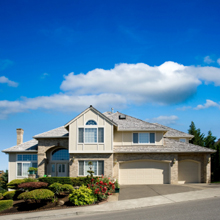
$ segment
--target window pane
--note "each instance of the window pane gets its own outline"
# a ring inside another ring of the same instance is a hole
[[[55,170],[55,164],[52,164],[51,167],[51,172],[53,172],[54,174]]]
[[[155,133],[150,133],[150,143],[155,143]]]
[[[33,157],[33,161],[37,161],[37,155],[32,155]]]
[[[59,149],[55,150],[52,154],[52,160],[69,160],[69,154],[67,149]]]
[[[37,163],[32,163],[32,167],[37,168]]]
[[[104,128],[98,128],[98,142],[100,143],[104,143]]]
[[[18,161],[22,161],[22,155],[17,155],[17,159]]]
[[[79,175],[84,175],[84,161],[79,161]]]
[[[149,143],[149,133],[139,133],[139,143]]]
[[[32,159],[32,155],[23,155],[23,161],[31,161]]]
[[[98,161],[98,175],[104,175],[104,161]]]
[[[85,128],[85,143],[97,143],[97,128]]]
[[[186,139],[180,139],[180,143],[181,142],[185,143],[186,141]]]
[[[133,133],[133,143],[138,143],[138,133]]]
[[[84,141],[84,128],[79,128],[79,132],[78,137],[79,137],[78,141],[79,143],[83,143]]]
[[[22,174],[22,163],[17,163],[17,176],[21,176]]]
[[[97,125],[97,124],[94,120],[90,120],[85,124],[88,125]]]
[[[87,171],[91,170],[90,169],[90,167],[92,167],[92,171],[94,171],[94,175],[97,175],[97,161],[92,161],[92,165],[87,164],[89,163],[89,161],[85,161],[85,170],[86,174],[84,175],[90,175]]]
[[[31,168],[31,163],[23,163],[22,168],[22,176],[28,176],[28,170],[30,166]]]
[[[65,170],[65,164],[62,164],[62,171],[64,174]]]

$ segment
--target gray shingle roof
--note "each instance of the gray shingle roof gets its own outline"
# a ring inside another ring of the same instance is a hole
[[[31,140],[18,145],[12,147],[4,150],[1,152],[6,152],[4,153],[10,152],[8,153],[13,152],[17,152],[28,151],[26,152],[31,151],[29,152],[36,151],[37,153],[38,147],[38,141],[34,139]]]
[[[165,137],[184,137],[193,138],[194,136],[190,134],[186,133],[183,132],[169,127],[163,125],[157,124],[159,123],[155,123],[153,124],[159,125],[165,129],[169,130],[168,131],[164,136]]]
[[[128,146],[124,145],[118,146],[114,146],[113,151],[115,153],[194,153],[213,153],[216,151],[211,149],[195,145],[188,143],[179,142],[173,139],[165,138],[164,139],[164,145],[130,145]]]
[[[55,137],[53,138],[58,137],[67,137],[69,136],[69,132],[66,130],[64,126],[60,126],[62,127],[59,127],[55,129],[42,133],[39,134],[34,136],[34,138],[40,138],[44,137],[46,138],[53,137],[51,138]]]
[[[126,115],[126,119],[119,119],[119,115],[125,115],[125,114],[118,112],[114,113],[106,112],[104,113],[102,113],[112,120],[118,125],[118,130],[121,131],[139,131],[143,130],[156,131],[166,131],[168,130],[164,128],[158,124],[155,124],[144,121],[130,116]]]

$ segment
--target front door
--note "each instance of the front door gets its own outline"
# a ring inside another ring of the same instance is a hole
[[[67,175],[67,168],[66,164],[61,163],[63,164],[59,163],[57,165],[57,176],[60,177],[66,177]]]

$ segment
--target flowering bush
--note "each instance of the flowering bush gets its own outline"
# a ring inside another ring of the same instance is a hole
[[[93,178],[92,177],[91,182],[92,183],[88,184],[88,188],[91,189],[93,193],[96,200],[96,201],[100,201],[104,199],[107,199],[109,195],[111,195],[113,190],[115,189],[115,186],[113,181],[110,181],[110,178],[108,178],[103,176],[100,178],[95,179]]]

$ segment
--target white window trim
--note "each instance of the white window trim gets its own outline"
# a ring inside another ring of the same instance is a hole
[[[86,125],[84,126],[79,126],[77,129],[77,134],[78,132],[77,139],[77,144],[91,145],[92,144],[98,144],[102,145],[105,144],[105,128],[104,126],[92,125]],[[85,128],[96,128],[97,130],[97,142],[85,142]],[[98,128],[103,128],[104,142],[98,142]],[[80,143],[79,140],[79,136],[78,138],[79,132],[79,128],[83,128],[84,130],[83,134],[83,138],[84,142]]]
[[[156,143],[156,132],[133,132],[132,135],[132,145],[155,145]],[[139,143],[134,143],[133,140],[133,135],[134,133],[138,133],[138,142],[139,140],[139,134],[142,133],[148,133],[149,135],[149,142],[150,140],[150,133],[154,133],[155,137],[155,142],[153,143],[148,142],[150,143],[141,143],[137,142]]]
[[[97,164],[97,171],[98,173],[98,161],[103,161],[103,176],[105,172],[104,169],[104,162],[105,164],[104,160],[79,160],[78,163],[78,176],[81,177],[87,176],[89,174],[85,175],[85,172],[86,174],[87,170],[85,170],[85,162],[89,161],[94,162],[96,162]],[[83,161],[84,163],[84,175],[79,175],[79,161]],[[92,175],[95,176],[102,176],[100,175]]]

